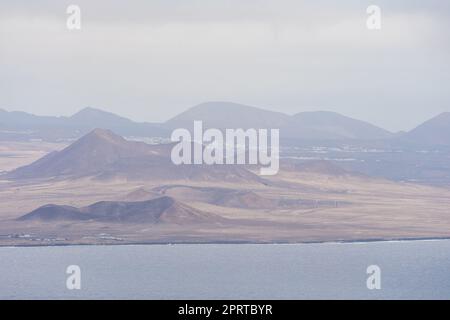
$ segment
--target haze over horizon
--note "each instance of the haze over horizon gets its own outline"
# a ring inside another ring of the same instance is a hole
[[[39,115],[56,115],[69,116],[88,106],[111,112],[138,121],[160,122],[165,121],[195,105],[208,101],[229,101],[290,114],[306,111],[332,111],[368,122],[394,132],[410,129],[442,112],[450,111],[450,91],[446,88],[450,82],[449,3],[442,1],[415,2],[407,1],[376,1],[382,12],[382,30],[370,32],[366,27],[366,8],[372,1],[350,1],[338,4],[326,0],[307,3],[289,0],[248,2],[199,0],[190,2],[136,1],[131,5],[117,1],[77,1],[82,13],[82,27],[80,31],[69,31],[66,27],[66,4],[49,0],[30,3],[20,0],[13,2],[0,2],[0,107],[9,111],[19,110]]]

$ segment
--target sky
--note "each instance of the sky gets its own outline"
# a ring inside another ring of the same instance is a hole
[[[437,1],[391,0],[304,1],[294,0],[137,0],[133,1],[97,0],[46,1],[0,0],[0,109],[19,110],[41,115],[70,115],[87,106],[99,108],[139,121],[157,122],[164,121],[197,104],[208,101],[231,101],[292,114],[303,111],[328,110],[370,122],[392,131],[409,130],[426,120],[444,111],[450,111],[450,2],[446,0]],[[65,11],[70,4],[77,4],[81,10],[81,30],[68,30],[66,23],[69,16]],[[369,16],[365,9],[373,4],[381,8],[381,30],[369,30],[365,24]]]

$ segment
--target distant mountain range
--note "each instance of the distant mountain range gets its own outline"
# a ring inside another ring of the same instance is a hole
[[[194,107],[167,121],[165,125],[171,128],[191,128],[194,120],[202,120],[205,127],[218,128],[222,129],[229,128],[276,128],[280,129],[280,134],[282,138],[310,140],[366,139],[368,140],[379,139],[383,139],[391,137],[392,133],[368,123],[343,116],[337,113],[324,111],[314,112],[302,112],[291,116],[278,112],[269,111],[262,109],[229,102],[209,102]]]
[[[401,139],[419,144],[426,145],[450,145],[450,112],[445,112],[425,122],[409,132],[400,137]]]
[[[217,128],[221,129],[230,128],[275,128],[280,129],[280,134],[282,139],[304,140],[308,141],[323,140],[339,141],[346,140],[392,140],[423,144],[450,145],[450,113],[444,113],[428,121],[407,133],[395,134],[366,122],[350,118],[334,112],[323,111],[311,112],[302,112],[291,116],[286,114],[230,102],[209,102],[195,106],[163,123],[138,123],[111,113],[92,108],[86,108],[70,117],[60,117],[38,116],[22,112],[9,112],[0,109],[0,140],[23,140],[40,139],[51,141],[77,139],[96,128],[102,128],[111,130],[125,137],[157,137],[168,138],[173,128],[192,128],[194,120],[202,120],[205,128]]]
[[[48,141],[54,141],[76,139],[91,131],[96,128],[103,128],[111,130],[123,136],[152,137],[168,137],[169,131],[160,124],[152,123],[138,123],[111,113],[89,107],[83,109],[70,117],[62,117],[40,116],[16,111],[10,112],[0,109],[0,140],[21,140],[40,139]]]

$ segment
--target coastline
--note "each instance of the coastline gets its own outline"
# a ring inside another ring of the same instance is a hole
[[[5,248],[32,248],[55,247],[106,246],[112,247],[113,246],[153,246],[157,245],[161,246],[200,245],[299,245],[322,244],[360,244],[381,243],[404,242],[431,241],[437,241],[450,240],[450,236],[448,237],[424,237],[402,238],[387,238],[385,239],[381,238],[363,239],[345,240],[323,241],[302,241],[298,242],[284,241],[271,242],[239,241],[214,241],[196,242],[192,241],[184,242],[169,242],[165,241],[157,242],[154,241],[150,242],[137,242],[115,243],[63,243],[47,245],[43,244],[28,244],[6,245],[0,244],[0,249]]]

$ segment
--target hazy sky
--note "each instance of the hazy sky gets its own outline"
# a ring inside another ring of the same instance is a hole
[[[394,131],[408,129],[441,112],[450,110],[450,0],[434,1],[378,1],[220,0],[102,1],[98,0],[44,1],[0,0],[0,108],[50,115],[69,115],[86,106],[98,107],[139,121],[163,121],[195,104],[212,100],[233,101],[288,113],[310,110],[330,110],[370,122]],[[366,28],[366,8],[371,4],[377,4],[382,10],[382,28],[378,32]],[[76,3],[81,9],[81,30],[68,30],[66,26],[66,7]]]

